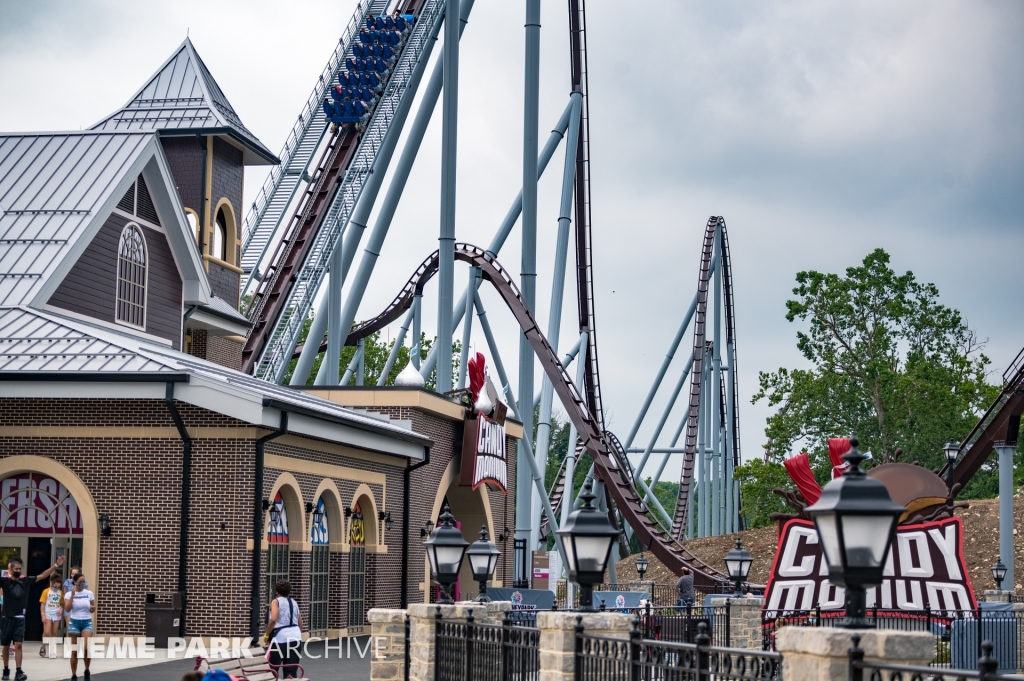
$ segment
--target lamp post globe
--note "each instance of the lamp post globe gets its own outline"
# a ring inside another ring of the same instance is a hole
[[[635,562],[635,567],[641,582],[643,581],[646,572],[649,566],[649,561],[645,557],[643,552],[641,552]]]
[[[447,502],[443,507],[439,525],[431,533],[428,539],[423,543],[430,566],[433,579],[441,585],[441,603],[452,603],[451,587],[458,579],[463,559],[469,544],[462,536],[461,531],[455,527],[454,518],[450,513]]]
[[[728,552],[724,559],[729,576],[735,584],[735,597],[742,597],[742,583],[747,580],[752,563],[752,557],[750,553],[742,547],[741,539],[737,536],[736,543],[736,547]]]
[[[492,577],[500,553],[494,543],[490,541],[486,525],[481,525],[480,539],[470,545],[466,553],[474,579],[479,585],[479,594],[476,601],[482,603],[491,601],[486,592],[486,584]]]
[[[580,497],[584,502],[582,506],[570,514],[565,524],[557,532],[562,542],[566,557],[569,579],[580,586],[580,598],[581,610],[593,611],[593,587],[603,581],[605,570],[613,543],[621,532],[610,523],[608,517],[594,506],[593,502],[596,497],[592,492],[591,482],[587,482]]]
[[[1002,590],[1002,583],[1006,576],[1007,568],[1001,561],[1001,557],[997,557],[997,561],[991,568],[991,573],[996,585],[996,590]]]
[[[953,482],[953,473],[954,465],[959,454],[960,444],[955,440],[951,439],[943,448],[943,452],[947,463],[946,472],[946,478],[947,488],[952,490]]]
[[[842,476],[829,482],[824,488],[818,502],[804,510],[814,521],[828,567],[829,582],[846,588],[846,616],[841,624],[848,628],[868,628],[872,626],[866,618],[866,589],[881,584],[885,565],[899,518],[907,509],[893,501],[882,483],[866,475],[858,466],[866,457],[859,451],[857,438],[851,435],[851,450],[841,457],[850,464]]]

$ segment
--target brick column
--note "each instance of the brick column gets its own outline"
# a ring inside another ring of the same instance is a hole
[[[728,647],[751,650],[762,650],[761,614],[764,603],[764,598],[712,598],[711,607],[723,607],[729,604],[729,636]],[[716,641],[715,646],[726,646],[726,641]]]
[[[860,645],[866,661],[882,661],[895,664],[929,665],[934,657],[935,647],[933,635],[929,632],[918,631],[914,632],[890,630],[854,630],[826,627],[822,628],[810,627],[786,626],[779,630],[776,636],[776,648],[783,656],[783,681],[829,681],[849,678],[849,651],[853,646],[851,638],[854,633],[861,635]]]
[[[478,603],[467,601],[445,605],[431,604],[411,604],[408,611],[410,616],[410,643],[411,647],[410,664],[410,681],[434,681],[434,656],[437,608],[441,608],[441,615],[443,620],[465,620],[471,609],[475,622],[483,624],[501,624],[505,613],[511,611],[511,602]]]
[[[585,632],[594,635],[628,639],[634,618],[630,615],[615,613],[580,613],[568,611],[543,611],[537,613],[537,627],[540,631],[540,672],[539,681],[570,681],[574,680],[575,664],[575,629],[577,622],[577,616],[582,616],[582,623]]]
[[[368,611],[367,618],[371,628],[370,648],[371,652],[371,681],[391,681],[403,678],[405,659],[405,622],[406,611],[398,609],[383,609],[375,608]]]

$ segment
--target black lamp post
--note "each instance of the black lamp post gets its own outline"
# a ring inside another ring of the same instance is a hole
[[[742,597],[742,583],[747,580],[752,563],[752,556],[746,549],[742,548],[741,539],[737,537],[736,542],[736,547],[728,552],[724,559],[727,569],[727,573],[734,582],[736,587],[734,596],[738,597]]]
[[[492,600],[487,596],[486,589],[487,581],[491,579],[500,553],[494,543],[490,541],[486,525],[482,525],[479,540],[470,545],[466,553],[474,579],[479,585],[479,594],[476,601],[483,603]]]
[[[593,587],[603,581],[604,573],[614,540],[619,536],[620,531],[610,523],[606,514],[599,511],[593,504],[594,496],[589,482],[585,485],[581,498],[585,501],[581,507],[570,514],[566,523],[557,532],[563,544],[569,573],[569,579],[580,586],[580,598],[581,610],[593,611]]]
[[[462,536],[461,531],[455,527],[454,518],[449,511],[449,506],[445,504],[439,519],[441,522],[424,543],[433,578],[441,585],[441,603],[453,603],[449,589],[458,579],[463,559],[469,544]]]
[[[108,537],[112,535],[112,530],[109,517],[107,514],[100,514],[98,518],[100,531],[101,536]],[[1005,568],[1004,571],[1005,574]]]
[[[952,439],[942,448],[947,462],[946,477],[947,488],[951,491],[953,484],[953,473],[954,465],[958,456],[960,444]]]
[[[1002,590],[1002,583],[1006,576],[1007,568],[1001,561],[1001,557],[998,557],[996,563],[991,568],[991,572],[996,585],[997,590]]]
[[[645,557],[643,552],[641,552],[635,562],[635,567],[637,572],[639,576],[640,581],[643,582],[645,574],[649,566],[649,562]]]
[[[866,588],[881,584],[885,564],[899,518],[907,509],[895,503],[882,483],[869,477],[858,466],[866,458],[858,448],[858,440],[852,435],[850,443],[852,449],[841,457],[850,464],[842,476],[829,482],[824,488],[818,502],[805,510],[813,518],[829,569],[829,581],[846,589],[846,616],[841,624],[848,628],[868,628],[872,626],[866,618]]]
[[[280,519],[281,513],[281,507],[275,503],[271,503],[269,513],[271,525],[277,525]]]
[[[314,509],[312,513],[312,518],[314,526],[319,527],[322,523],[324,519],[324,513],[323,508],[318,504]]]

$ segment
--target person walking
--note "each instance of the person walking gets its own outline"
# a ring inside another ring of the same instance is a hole
[[[93,614],[96,609],[96,603],[95,594],[86,588],[87,583],[83,574],[79,572],[76,577],[73,590],[66,594],[64,600],[64,609],[70,617],[67,633],[71,640],[72,647],[71,658],[71,681],[77,681],[78,653],[78,639],[83,638],[84,679],[90,679],[90,665],[91,661],[88,650],[89,640],[94,634]]]
[[[3,605],[0,614],[0,645],[3,649],[3,668],[2,681],[11,681],[9,665],[10,650],[13,645],[16,668],[14,681],[24,681],[28,678],[22,669],[23,652],[22,647],[25,631],[25,619],[29,598],[29,592],[32,582],[46,580],[62,566],[65,558],[61,555],[54,566],[37,576],[22,578],[23,564],[19,557],[12,558],[8,564],[8,576],[0,577],[0,588],[3,592]]]
[[[693,606],[694,602],[694,588],[693,590],[694,577],[691,569],[683,566],[681,575],[676,585],[677,591],[677,606],[681,607],[686,606]]]
[[[47,639],[57,639],[59,626],[63,613],[63,597],[62,582],[60,573],[51,574],[49,588],[43,591],[40,598],[40,611],[43,627],[43,644],[40,649],[40,657],[47,657]],[[56,643],[53,641],[53,646],[49,653],[51,659],[56,659]]]
[[[270,664],[283,673],[283,678],[298,678],[298,667],[301,657],[299,650],[302,642],[302,618],[297,602],[290,598],[291,584],[286,580],[281,580],[276,585],[275,589],[277,596],[271,603],[269,620],[264,639],[269,643],[268,658]]]
[[[70,573],[67,579],[65,579],[62,585],[62,593],[65,594],[73,590],[76,578],[81,571],[81,566],[71,566],[69,572]],[[65,632],[70,622],[70,617],[66,613],[64,617],[65,623]],[[88,589],[88,582],[84,588]]]

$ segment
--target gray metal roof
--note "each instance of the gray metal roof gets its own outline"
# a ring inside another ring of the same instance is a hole
[[[0,284],[0,306],[28,303],[41,288],[91,222],[154,136],[153,132],[117,133],[89,132],[33,133],[0,135]]]
[[[51,317],[21,308],[0,309],[0,371],[77,372],[117,372],[121,371],[142,372],[175,371],[172,367],[108,341],[83,332]]]
[[[289,405],[308,414],[316,414],[326,419],[386,434],[396,438],[430,446],[429,438],[406,429],[357,412],[312,394],[273,384],[133,335],[53,313],[26,307],[0,307],[0,380],[14,372],[23,379],[39,374],[66,373],[70,376],[90,373],[123,375],[127,381],[137,374],[167,373],[176,375],[186,373],[262,398],[264,403],[271,401],[286,410]]]
[[[186,38],[184,42],[129,101],[125,106],[90,128],[94,130],[156,130],[166,134],[176,131],[227,135],[245,147],[243,163],[256,165],[275,164],[281,162],[245,126],[199,56],[190,40]]]
[[[245,325],[251,326],[252,322],[245,316],[223,299],[215,295],[211,296],[209,304],[200,306],[200,309]]]

